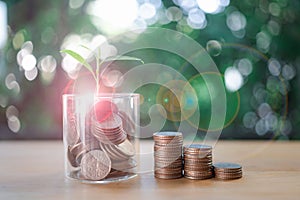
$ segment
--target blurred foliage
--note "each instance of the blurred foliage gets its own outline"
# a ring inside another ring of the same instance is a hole
[[[251,73],[244,76],[244,85],[236,92],[232,93],[228,92],[228,115],[225,122],[230,122],[223,132],[221,137],[228,139],[300,139],[300,94],[298,93],[300,82],[300,2],[296,0],[247,0],[243,1],[231,0],[229,5],[225,7],[224,11],[214,14],[205,14],[207,24],[201,29],[193,28],[186,23],[187,13],[183,14],[182,20],[169,22],[165,24],[155,23],[148,26],[156,26],[180,31],[194,39],[207,49],[222,74],[226,74],[226,70],[232,66],[239,68],[239,63],[249,61],[252,69]],[[30,0],[6,0],[8,8],[8,30],[9,36],[6,47],[0,52],[1,59],[5,60],[0,69],[0,127],[1,131],[0,138],[60,138],[62,133],[61,119],[61,98],[62,92],[69,79],[61,65],[62,58],[59,52],[66,37],[70,33],[80,35],[89,34],[94,35],[101,34],[106,35],[105,31],[93,24],[90,16],[86,14],[86,8],[89,3],[89,0],[83,0],[81,6],[71,9],[69,0],[54,0],[50,1]],[[24,71],[17,62],[18,53],[26,41],[32,41],[32,53],[36,58],[38,63],[47,55],[53,56],[57,64],[53,77],[48,79],[44,79],[40,68],[37,77],[30,81],[24,75]],[[132,56],[141,57],[146,63],[155,62],[172,66],[183,74],[193,84],[202,80],[195,80],[195,70],[183,59],[166,52],[148,50],[133,52]],[[157,101],[156,96],[159,91],[160,87],[156,85],[146,85],[138,90],[148,102],[141,105],[141,112],[142,125],[147,123],[147,109]],[[18,111],[18,118],[21,124],[21,128],[16,135],[8,127],[7,110],[12,110],[12,104]],[[8,74],[14,74],[18,87],[7,88],[6,82]],[[162,1],[164,10],[173,6],[180,7],[178,1]],[[169,120],[164,129],[176,128],[176,123]],[[271,118],[266,118],[263,113],[270,106],[272,113]],[[233,31],[237,24],[242,23],[245,17],[246,26]],[[265,130],[265,123],[276,123],[275,127]],[[280,75],[276,74],[275,68],[279,62],[280,67]],[[207,127],[205,119],[200,126]],[[292,69],[295,77],[289,77]],[[220,49],[215,46],[208,45],[220,45]],[[215,40],[217,43],[208,43]],[[230,16],[233,21],[229,20]]]

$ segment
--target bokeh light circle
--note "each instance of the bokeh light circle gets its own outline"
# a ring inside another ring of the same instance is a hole
[[[219,73],[211,72],[203,73],[194,76],[189,80],[189,84],[194,88],[197,95],[196,99],[198,100],[199,109],[200,113],[200,119],[198,124],[193,123],[193,114],[187,120],[190,124],[196,127],[202,131],[214,131],[223,129],[230,125],[236,117],[239,111],[240,105],[240,96],[238,91],[232,92],[226,90],[226,102],[219,102],[218,101],[219,94],[223,92],[220,88],[216,87],[214,80],[222,79],[224,85],[224,76]],[[226,103],[226,115],[225,120],[223,124],[215,123],[215,126],[210,127],[209,125],[214,123],[211,121],[215,121],[222,120],[222,118],[219,119],[216,115],[213,119],[211,115],[211,110],[212,102],[218,102],[213,105],[218,106],[223,106],[223,103]]]
[[[176,122],[183,120],[185,120],[191,116],[197,109],[197,103],[196,105],[197,99],[196,95],[193,90],[193,89],[186,81],[178,80],[172,80],[168,82],[163,86],[161,86],[157,94],[156,101],[156,102],[164,107],[167,113],[167,119],[171,121]],[[171,89],[175,91],[178,94],[179,98],[171,91]]]
[[[213,56],[217,56],[220,55],[221,51],[222,51],[222,47],[220,43],[221,42],[219,42],[215,40],[211,40],[209,41],[208,41],[206,45],[206,49],[209,54]]]
[[[122,76],[123,76],[122,72],[121,72],[118,70],[111,70],[107,72],[108,73],[103,74],[102,79],[103,84],[108,87],[112,87],[114,88],[118,87],[122,84],[123,80]]]
[[[269,74],[269,77],[265,80],[261,80],[253,86],[253,96],[250,101],[250,103],[254,110],[246,113],[244,115],[243,121],[245,128],[251,129],[259,136],[272,139],[275,139],[283,135],[285,135],[283,129],[286,123],[289,124],[287,115],[288,111],[288,98],[289,82],[287,81],[287,77],[284,71],[284,64],[283,67],[281,61],[273,57],[269,58],[262,52],[254,48],[240,44],[232,43],[224,43],[222,48],[231,48],[235,49],[239,52],[243,51],[253,56],[252,59],[253,62],[263,61],[265,63],[265,67]],[[250,75],[248,74],[255,70],[255,68],[251,69],[251,63],[247,61],[242,64],[250,65],[246,68],[250,69],[245,71],[244,69],[240,72],[244,75]],[[238,68],[241,63],[240,61],[245,60],[241,59],[236,63]],[[248,72],[246,73],[242,73],[243,72]]]

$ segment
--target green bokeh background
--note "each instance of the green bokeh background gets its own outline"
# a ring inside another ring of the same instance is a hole
[[[180,72],[194,88],[197,94],[200,111],[199,135],[208,127],[210,116],[210,96],[207,89],[208,83],[203,82],[203,76],[220,76],[224,81],[224,74],[227,68],[233,66],[237,60],[247,58],[252,64],[252,73],[244,78],[244,85],[236,92],[227,91],[227,111],[224,129],[221,136],[222,139],[276,139],[281,140],[300,139],[300,96],[299,92],[300,78],[300,2],[296,0],[247,0],[243,1],[231,0],[229,4],[224,11],[217,14],[206,14],[207,26],[203,29],[194,29],[186,25],[178,26],[178,22],[171,22],[164,25],[156,23],[151,26],[177,30],[191,37],[205,48],[210,40],[216,40],[221,45],[221,49],[215,48],[208,49],[221,74],[213,74],[199,75],[193,67],[184,59],[171,53],[153,49],[146,49],[128,54],[143,59],[145,63],[160,63],[172,67]],[[59,51],[65,37],[71,32],[80,35],[88,33],[93,35],[105,33],[95,27],[91,22],[91,18],[84,12],[89,0],[84,0],[82,6],[76,9],[69,8],[69,0],[54,0],[50,1],[30,0],[7,0],[8,12],[8,40],[4,49],[0,50],[0,95],[5,101],[5,106],[0,107],[0,139],[57,139],[62,137],[61,95],[69,79],[60,66],[62,57]],[[53,55],[57,62],[56,74],[51,82],[45,82],[38,76],[34,81],[28,81],[17,63],[16,58],[18,51],[13,45],[13,41],[18,34],[23,36],[25,41],[33,41],[33,54],[38,58],[47,55]],[[258,108],[263,102],[268,103],[279,120],[276,130],[268,131],[264,135],[257,134],[255,128],[246,128],[243,121],[246,113],[251,112],[258,114]],[[149,123],[148,109],[159,101],[166,107],[179,100],[158,96],[160,89],[167,93],[167,89],[155,84],[149,84],[143,86],[136,91],[144,97],[141,106],[141,125]],[[269,85],[271,75],[268,69],[268,63],[270,58],[278,59],[282,66],[289,63],[295,71],[295,76],[291,80],[275,77],[275,89]],[[245,30],[245,35],[241,38],[236,37],[228,27],[226,23],[226,17],[233,10],[237,10],[245,16],[247,23]],[[18,109],[21,128],[18,133],[13,133],[7,126],[6,111],[9,105],[13,105]],[[258,32],[267,32],[271,38],[270,47],[264,52],[257,47],[257,37]],[[12,72],[20,85],[20,92],[16,93],[5,86],[5,77]],[[267,27],[270,20],[276,21],[280,26],[280,31],[278,35],[272,35]],[[179,123],[172,119],[172,113],[168,113],[169,117],[164,130],[176,129]],[[269,12],[271,4],[280,6],[280,14],[276,17]],[[116,63],[116,66],[125,70],[134,67],[136,63]],[[262,102],[254,96],[260,87],[266,92]],[[178,6],[171,0],[162,2],[165,9],[172,6]],[[283,130],[285,119],[289,122],[291,130],[287,132]],[[287,93],[282,95],[281,87],[286,87]],[[196,103],[192,99],[190,103]]]

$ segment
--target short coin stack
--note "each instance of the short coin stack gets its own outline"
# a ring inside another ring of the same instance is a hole
[[[156,178],[167,179],[173,179],[182,177],[182,152],[183,138],[182,133],[178,132],[158,132],[153,135],[154,143],[155,141],[154,150],[154,159],[155,163],[154,170],[154,174]]]
[[[193,179],[206,179],[211,178],[213,177],[212,156],[212,147],[207,145],[193,144],[185,146],[184,146],[183,150],[184,158],[184,175],[186,178]]]
[[[221,163],[216,163],[212,166],[214,166],[214,170],[215,176],[217,179],[228,180],[241,178],[242,176],[242,166],[238,164],[225,162],[219,162]]]

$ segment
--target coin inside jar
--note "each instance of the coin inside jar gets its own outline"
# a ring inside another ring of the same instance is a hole
[[[93,150],[89,152],[85,154],[84,154],[81,160],[81,172],[84,177],[91,180],[100,180],[105,178],[109,173],[111,169],[111,161],[107,154],[104,152],[100,150]]]
[[[78,167],[79,166],[77,162],[76,163],[76,158],[74,154],[72,153],[70,149],[71,149],[71,146],[68,146],[67,152],[67,156],[68,160],[72,167]]]
[[[134,134],[135,123],[134,122],[131,118],[131,117],[126,114],[125,112],[121,111],[120,112],[119,110],[118,115],[121,117],[124,130],[128,133],[126,134],[132,135],[130,134]]]
[[[96,120],[96,119],[92,117],[92,126],[93,126],[91,131],[96,138],[103,143],[108,144],[115,144],[117,145],[125,141],[127,137],[127,135],[123,129],[122,124],[122,120],[117,114],[113,114],[104,121],[100,122]]]
[[[117,161],[121,161],[126,160],[130,157],[129,156],[117,150],[117,146],[112,144],[113,145],[106,144],[99,142],[99,144],[102,150],[106,152],[110,158],[112,160]]]
[[[128,139],[125,140],[125,141],[118,145],[116,145],[117,150],[118,150],[124,154],[130,157],[135,155],[135,149],[131,142],[130,143]]]
[[[108,100],[101,100],[95,104],[93,108],[96,118],[97,121],[100,122],[104,121],[108,118],[114,113],[118,113],[118,107],[112,102]]]
[[[76,124],[77,122],[76,123],[76,118],[75,114],[70,113],[69,115],[68,113],[68,120],[67,118],[68,122],[66,140],[68,145],[73,145],[77,143],[75,142],[77,142],[79,138],[79,134],[77,130]]]

